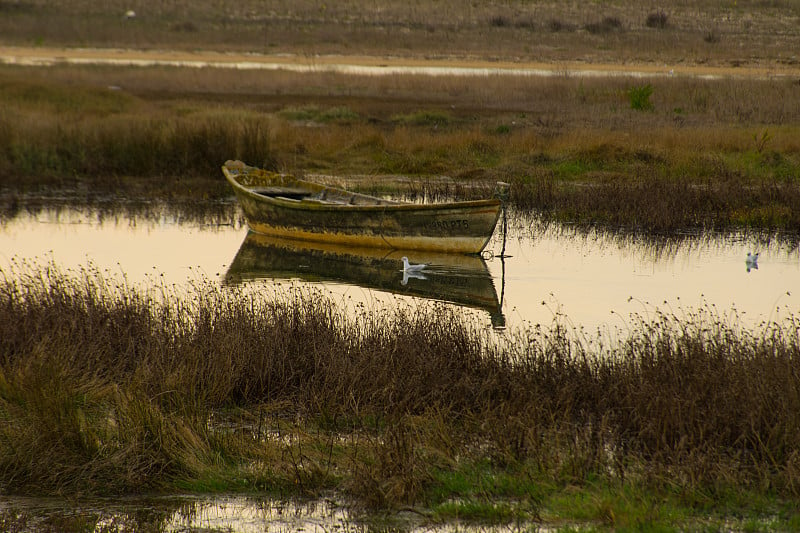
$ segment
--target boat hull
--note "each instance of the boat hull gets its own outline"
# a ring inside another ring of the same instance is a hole
[[[349,194],[345,191],[329,188],[244,166],[238,167],[227,163],[222,171],[233,187],[251,229],[262,234],[318,242],[328,242],[353,246],[463,253],[478,253],[485,247],[495,228],[501,208],[501,200],[493,199],[435,204],[412,204],[391,202],[363,195],[352,195],[355,203],[351,204],[320,201],[311,197],[331,190],[331,196]],[[308,195],[281,195],[279,190],[290,191],[308,190]],[[271,188],[278,193],[268,195],[257,191]]]

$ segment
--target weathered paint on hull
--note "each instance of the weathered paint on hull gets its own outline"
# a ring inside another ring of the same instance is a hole
[[[463,253],[479,253],[490,239],[499,216],[501,204],[497,199],[443,204],[425,204],[345,205],[267,196],[261,195],[238,183],[235,176],[224,173],[233,186],[251,229],[262,234],[319,242],[329,242],[348,245],[374,247],[389,249],[409,249]]]
[[[485,237],[476,238],[462,237],[450,237],[444,242],[441,237],[417,236],[410,236],[386,237],[379,235],[373,235],[329,232],[323,231],[305,231],[295,228],[276,227],[255,222],[247,222],[252,230],[265,235],[323,243],[329,242],[334,244],[381,248],[389,250],[396,249],[403,249],[446,252],[451,253],[479,253],[485,246],[488,241]]]

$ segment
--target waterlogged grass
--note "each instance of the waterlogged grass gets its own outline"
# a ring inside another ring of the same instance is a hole
[[[515,504],[485,502],[487,501],[463,501],[459,502],[449,502],[437,505],[434,509],[434,518],[443,521],[459,520],[473,522],[498,523],[504,524],[516,521],[529,522],[532,518]]]
[[[632,317],[621,340],[575,338],[562,326],[513,331],[500,343],[446,307],[433,304],[345,314],[323,294],[289,287],[267,296],[197,280],[186,294],[170,287],[139,289],[92,268],[63,272],[53,266],[16,263],[0,277],[0,489],[7,494],[123,494],[142,491],[255,492],[277,496],[319,496],[334,492],[361,509],[414,508],[432,521],[541,522],[605,529],[671,529],[733,520],[775,531],[798,521],[800,406],[795,392],[800,386],[800,325],[795,317],[751,331],[741,330],[706,309],[643,319]]]

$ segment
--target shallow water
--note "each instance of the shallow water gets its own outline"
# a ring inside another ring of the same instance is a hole
[[[206,532],[273,533],[293,531],[320,532],[336,531],[343,532],[372,530],[371,525],[355,516],[351,516],[343,507],[330,500],[302,501],[286,501],[255,496],[229,495],[201,498],[188,495],[98,499],[42,498],[0,498],[0,524],[6,524],[18,532],[53,531],[124,531],[169,533],[186,532]],[[400,514],[394,520],[393,527],[404,531],[420,530],[420,516]],[[428,532],[437,528],[425,527]],[[379,528],[385,529],[386,523]]]
[[[387,532],[427,533],[537,531],[542,533],[557,530],[563,523],[550,527],[545,524],[509,524],[495,525],[452,522],[439,523],[422,513],[414,510],[400,510],[389,516],[352,513],[339,503],[332,500],[296,501],[264,498],[256,495],[222,495],[205,498],[188,495],[170,496],[140,496],[127,498],[91,499],[61,498],[26,498],[0,497],[0,526],[6,525],[15,533],[35,533],[41,531],[82,531],[154,533],[273,533],[294,532],[323,533],[358,533],[374,531]]]
[[[43,263],[51,261],[65,270],[92,265],[110,276],[124,277],[129,284],[147,286],[159,283],[181,286],[199,278],[215,279],[222,285],[245,285],[265,293],[289,284],[318,288],[346,306],[356,302],[373,309],[401,300],[412,304],[429,300],[446,301],[472,315],[486,328],[505,325],[507,329],[558,322],[590,331],[624,329],[632,316],[651,317],[659,310],[680,316],[705,307],[735,323],[750,328],[800,312],[800,255],[795,244],[775,240],[762,242],[740,236],[704,236],[653,242],[611,234],[581,232],[555,226],[545,228],[512,215],[503,258],[499,257],[504,243],[499,227],[481,258],[403,252],[359,251],[260,238],[238,222],[203,224],[194,220],[188,223],[167,214],[156,218],[131,215],[103,216],[88,210],[59,209],[20,214],[0,226],[0,267],[7,273],[13,270],[12,263],[25,260]],[[403,278],[401,256],[407,254],[412,263],[430,263],[422,275]],[[744,260],[749,250],[760,252],[757,265],[748,268]]]

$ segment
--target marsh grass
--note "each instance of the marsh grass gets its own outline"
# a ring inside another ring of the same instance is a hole
[[[0,486],[6,492],[56,494],[121,492],[176,488],[200,490],[258,490],[281,494],[317,495],[335,489],[368,508],[395,508],[406,505],[437,505],[442,516],[528,518],[555,509],[566,485],[611,492],[583,518],[621,526],[634,513],[645,523],[664,523],[664,515],[637,514],[650,503],[630,502],[614,487],[666,497],[689,514],[724,508],[736,494],[770,494],[766,504],[745,504],[746,512],[761,513],[797,499],[800,488],[800,411],[798,361],[800,325],[795,317],[748,332],[707,310],[633,317],[620,340],[574,338],[562,324],[518,330],[498,345],[447,307],[436,305],[407,306],[346,316],[324,294],[292,288],[266,297],[197,280],[186,294],[170,287],[141,290],[91,267],[64,272],[51,265],[16,264],[1,277],[0,304]],[[491,504],[495,498],[509,499],[508,506]]]
[[[3,165],[8,174],[61,177],[82,176],[102,176],[108,179],[124,176],[159,178],[194,177],[209,176],[218,172],[218,161],[224,161],[225,155],[239,155],[245,159],[253,159],[263,166],[275,166],[269,157],[268,127],[257,120],[206,118],[189,121],[176,119],[138,118],[130,116],[121,118],[105,118],[90,124],[56,124],[16,123],[7,140]],[[17,128],[26,128],[27,132],[23,138],[17,136]],[[1,126],[8,131],[12,126],[7,123]]]
[[[190,72],[173,69],[146,69],[132,76],[129,70],[113,68],[53,68],[45,80],[43,70],[5,67],[2,92],[7,105],[0,118],[0,170],[3,196],[13,206],[22,195],[51,193],[72,198],[81,190],[116,198],[222,200],[231,197],[218,166],[230,157],[292,173],[356,174],[419,179],[420,184],[446,175],[457,181],[494,183],[499,180],[514,183],[511,200],[518,209],[534,210],[557,221],[664,233],[685,230],[758,228],[768,231],[791,231],[798,226],[798,136],[793,125],[800,120],[789,80],[704,80],[663,78],[632,86],[630,81],[558,78],[388,76],[375,78],[327,73],[308,74],[241,72],[233,79],[210,69]],[[632,109],[631,88],[651,88],[635,101],[653,108],[645,114]],[[186,90],[188,85],[204,87],[202,95]],[[105,89],[111,84],[127,87],[124,91]]]

